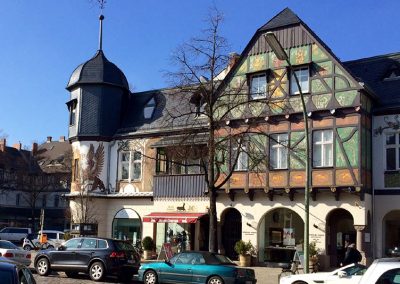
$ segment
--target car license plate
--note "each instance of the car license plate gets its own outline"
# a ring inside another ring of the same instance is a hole
[[[128,260],[127,263],[132,264],[135,262],[133,259],[132,260]]]

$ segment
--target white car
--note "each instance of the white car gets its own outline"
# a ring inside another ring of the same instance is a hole
[[[21,264],[28,266],[31,264],[31,253],[20,248],[15,245],[9,241],[4,240],[0,240],[0,256]]]
[[[24,250],[29,250],[42,248],[46,249],[50,249],[57,248],[63,244],[65,242],[64,237],[64,232],[52,230],[43,230],[43,235],[44,233],[47,237],[47,241],[45,244],[41,244],[39,241],[40,230],[37,234],[31,236],[30,234],[27,238],[26,237],[23,241],[23,245],[22,246]]]
[[[365,265],[359,264],[349,264],[349,265],[342,267],[331,272],[325,272],[302,274],[296,274],[283,277],[280,278],[279,284],[312,284],[316,283],[333,284],[353,284],[358,283],[367,269]]]
[[[353,282],[359,284],[370,284],[375,283],[384,284],[388,283],[391,284],[396,283],[400,283],[400,258],[383,258],[381,259],[376,259],[370,266],[364,274],[359,282]]]

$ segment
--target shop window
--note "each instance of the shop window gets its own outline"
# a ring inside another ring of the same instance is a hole
[[[296,69],[291,73],[290,84],[290,93],[291,95],[295,95],[300,94],[298,86],[296,82],[294,74],[296,74],[297,77],[303,94],[309,92],[309,71],[308,67],[306,68],[302,68]]]
[[[120,178],[123,180],[140,180],[141,176],[142,168],[142,153],[138,151],[127,151],[125,152],[121,152],[120,161],[121,174]]]
[[[399,133],[388,133],[390,134],[386,134],[385,150],[386,164],[386,170],[388,171],[395,170],[399,170],[400,168],[400,142]]]
[[[329,167],[333,166],[333,130],[322,130],[320,131],[313,131],[313,167]]]
[[[267,94],[267,78],[266,74],[259,74],[251,76],[250,81],[250,96],[252,100],[261,99],[266,98]]]
[[[288,134],[274,134],[270,136],[270,158],[271,168],[274,169],[287,169],[288,167]]]

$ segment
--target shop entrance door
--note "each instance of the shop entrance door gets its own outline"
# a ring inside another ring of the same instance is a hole
[[[235,243],[242,238],[242,217],[239,211],[233,208],[230,208],[225,212],[224,217],[224,221],[221,229],[221,237],[223,246],[225,250],[225,255],[232,259],[238,259],[238,255],[234,250]]]

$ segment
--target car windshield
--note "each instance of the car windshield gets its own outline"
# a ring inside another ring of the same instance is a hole
[[[206,254],[204,256],[207,264],[226,265],[237,265],[227,257],[223,255],[219,254]]]
[[[348,267],[341,270],[341,271],[345,271],[348,276],[359,275],[363,275],[365,272],[367,268],[367,267],[361,264],[356,264],[352,266],[350,266]]]
[[[127,242],[123,241],[114,241],[114,243],[116,247],[118,250],[129,251],[133,251],[134,249],[133,245]]]
[[[17,246],[10,242],[6,241],[0,241],[0,248],[7,249],[20,249]]]

